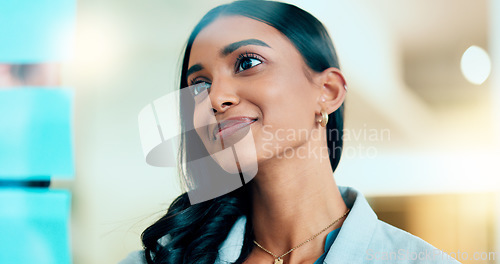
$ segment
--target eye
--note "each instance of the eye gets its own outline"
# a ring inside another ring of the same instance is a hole
[[[262,63],[262,60],[255,54],[250,54],[246,53],[239,56],[237,60],[236,67],[236,73],[238,73],[247,70],[256,66]]]
[[[195,83],[189,87],[190,91],[192,92],[193,96],[196,96],[200,94],[206,90],[210,88],[211,84],[210,84],[206,82],[201,81],[197,83]]]

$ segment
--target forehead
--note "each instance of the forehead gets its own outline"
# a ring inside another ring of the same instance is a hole
[[[191,58],[207,55],[205,51],[209,49],[220,49],[229,44],[243,40],[250,39],[257,39],[264,42],[274,49],[279,47],[280,50],[285,49],[294,48],[290,41],[279,31],[273,27],[262,22],[249,18],[241,16],[221,16],[202,30],[195,39],[191,51]]]

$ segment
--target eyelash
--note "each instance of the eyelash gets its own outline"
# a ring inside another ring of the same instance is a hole
[[[238,71],[238,69],[241,65],[241,63],[243,60],[248,58],[253,59],[260,61],[260,63],[259,64],[252,67],[252,68],[256,66],[257,66],[263,62],[263,58],[257,54],[253,53],[245,52],[241,54],[240,54],[237,59],[235,65],[235,73],[238,73],[243,71]]]
[[[243,60],[248,58],[253,59],[260,61],[260,63],[252,67],[252,68],[261,64],[264,60],[260,55],[253,53],[249,52],[245,52],[241,54],[240,54],[236,60],[234,68],[234,72],[237,73],[239,73],[246,70],[238,71],[238,69],[241,65],[241,63]],[[200,80],[196,80],[200,78],[201,77],[196,77],[194,78],[189,80],[189,85],[193,85],[206,81]]]
[[[202,78],[198,77],[194,77],[196,78],[190,79],[189,83],[188,81],[189,86],[190,86],[204,82],[207,82],[202,80],[197,80]]]

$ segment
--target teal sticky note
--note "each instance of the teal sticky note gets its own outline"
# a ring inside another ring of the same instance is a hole
[[[74,44],[74,38],[76,10],[76,0],[0,0],[0,62],[5,63],[37,63],[50,61],[55,62],[65,61],[71,57]]]
[[[0,179],[27,180],[46,180],[48,175],[56,178],[71,179],[74,174],[72,131],[72,117],[73,91],[69,89],[57,88],[22,88],[16,89],[0,90]]]
[[[10,189],[0,188],[0,263],[13,264],[30,264],[34,263],[41,264],[67,264],[71,263],[69,220],[70,212],[70,203],[71,197],[69,191],[56,191],[44,189],[36,190]]]

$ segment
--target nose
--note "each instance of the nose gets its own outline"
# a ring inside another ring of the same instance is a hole
[[[215,81],[211,84],[209,96],[211,101],[212,106],[212,110],[214,113],[222,113],[226,111],[230,108],[238,104],[240,100],[236,93],[234,86],[229,82],[220,82],[215,83]]]

